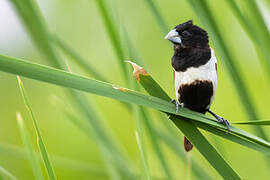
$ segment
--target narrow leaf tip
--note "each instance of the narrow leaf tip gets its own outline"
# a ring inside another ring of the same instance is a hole
[[[17,76],[17,80],[20,85],[22,82],[20,76]]]
[[[16,116],[19,123],[23,122],[22,121],[22,117],[20,112],[16,112]]]
[[[133,66],[133,76],[135,77],[137,81],[140,81],[140,75],[148,76],[149,75],[145,70],[144,68],[131,61],[125,61],[129,63]]]

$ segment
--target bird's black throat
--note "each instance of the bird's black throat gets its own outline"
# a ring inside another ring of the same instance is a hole
[[[172,58],[172,65],[176,72],[177,71],[181,71],[183,72],[187,70],[188,68],[193,67],[198,67],[205,64],[210,60],[211,56],[211,50],[209,46],[204,48],[197,48],[189,47],[191,48],[182,47],[181,45],[177,44],[175,44],[174,47],[174,54]]]

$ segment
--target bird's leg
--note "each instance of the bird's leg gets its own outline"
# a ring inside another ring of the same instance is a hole
[[[170,102],[176,105],[176,114],[178,111],[180,106],[182,109],[184,107],[184,103],[180,103],[174,99],[173,98]]]
[[[208,109],[207,111],[217,119],[217,121],[223,124],[227,127],[228,133],[230,130],[230,125],[228,121],[229,120],[224,119],[224,118],[219,116],[210,110]]]

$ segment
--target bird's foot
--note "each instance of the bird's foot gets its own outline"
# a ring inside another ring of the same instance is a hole
[[[174,99],[173,98],[170,102],[176,105],[176,113],[179,111],[179,107],[183,108],[184,107],[184,103],[180,103]]]
[[[228,131],[229,133],[230,131],[230,125],[228,121],[229,120],[227,120],[222,117],[217,117],[219,118],[216,118],[218,122],[219,122],[226,126]]]
[[[222,117],[221,117],[209,110],[207,111],[216,118],[218,122],[223,124],[223,125],[227,127],[228,132],[230,132],[230,125],[228,121],[229,120],[227,120]]]

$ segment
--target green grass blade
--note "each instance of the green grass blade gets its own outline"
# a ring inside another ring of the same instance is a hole
[[[56,178],[53,168],[51,163],[42,137],[34,114],[31,106],[25,91],[21,80],[19,76],[17,76],[18,80],[18,82],[21,92],[25,105],[31,116],[32,122],[36,132],[37,140],[37,141],[42,158],[47,171],[48,175],[51,180],[55,180]]]
[[[212,40],[214,44],[215,49],[216,48],[223,59],[227,68],[232,79],[237,92],[240,98],[240,102],[241,102],[246,112],[246,113],[250,119],[258,119],[258,114],[257,116],[255,105],[254,107],[253,102],[248,92],[247,93],[247,88],[245,84],[243,79],[240,74],[239,69],[237,64],[233,61],[232,56],[229,52],[228,46],[226,45],[224,40],[222,37],[221,32],[218,26],[217,26],[213,16],[205,0],[198,1],[192,0],[189,1],[195,12],[205,26],[206,26]],[[256,126],[256,131],[258,135],[264,139],[268,139],[265,133],[261,127]]]
[[[101,96],[112,98],[121,101],[125,102],[153,108],[161,111],[173,114],[207,124],[221,129],[226,130],[226,127],[225,127],[212,118],[199,113],[194,112],[183,108],[177,114],[175,111],[175,106],[171,103],[162,99],[152,96],[145,95],[129,89],[124,88],[120,88],[114,85],[91,79],[81,76],[70,73],[34,63],[28,62],[15,58],[0,55],[0,71],[21,75],[29,78],[50,83],[91,93]],[[231,133],[236,133],[240,134],[244,137],[248,138],[256,143],[260,142],[260,144],[266,147],[270,147],[269,143],[261,139],[251,135],[247,133],[232,126],[231,129]]]
[[[28,131],[25,126],[21,115],[20,113],[17,113],[17,119],[19,128],[23,142],[27,152],[28,158],[30,162],[34,173],[35,179],[39,180],[43,180],[44,178],[42,173],[41,166],[40,165],[34,149],[32,145],[30,140]]]
[[[17,178],[7,170],[1,166],[0,167],[0,174],[4,176],[3,177],[5,177],[10,180],[17,180]],[[5,178],[2,178],[0,175],[0,179],[3,179]]]
[[[118,61],[126,81],[127,83],[128,79],[128,73],[124,60],[124,53],[122,48],[121,45],[120,35],[116,28],[115,24],[112,19],[112,15],[108,13],[110,12],[107,4],[107,0],[95,0],[97,6],[100,14],[102,18],[104,24],[106,28],[105,28],[111,41],[112,46],[114,49],[116,56],[117,54]]]
[[[241,125],[267,125],[265,126],[270,125],[270,120],[257,120],[255,121],[249,121],[235,122],[232,124]]]

